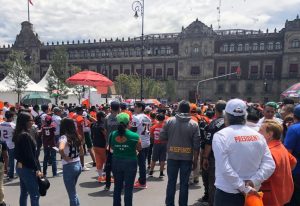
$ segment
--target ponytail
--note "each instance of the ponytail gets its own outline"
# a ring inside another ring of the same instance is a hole
[[[127,126],[128,125],[123,124],[125,123],[120,123],[118,126],[118,132],[119,136],[124,136]]]

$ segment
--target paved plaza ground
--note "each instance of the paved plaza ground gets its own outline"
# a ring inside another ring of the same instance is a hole
[[[104,184],[97,183],[96,176],[96,168],[91,168],[91,170],[82,173],[79,179],[77,189],[79,195],[81,206],[111,206],[113,202],[113,184],[110,191],[104,191]],[[163,179],[158,179],[159,173],[157,170],[153,178],[148,178],[148,189],[142,190],[134,190],[134,195],[133,206],[163,206],[164,204],[165,194],[167,182],[167,176]],[[52,183],[46,197],[41,197],[40,202],[40,206],[68,206],[69,204],[68,197],[63,182],[62,174],[58,177],[54,178],[49,177],[49,181]],[[11,206],[18,206],[18,201],[20,193],[19,179],[15,179],[12,181],[4,183],[5,195],[5,201]],[[199,183],[201,184],[190,187],[189,200],[189,206],[198,206],[197,199],[203,196],[203,191],[202,182]],[[48,169],[48,175],[52,177],[51,166]],[[86,163],[90,162],[90,156],[85,156]],[[61,172],[61,161],[58,161],[58,168]],[[176,197],[176,203],[178,200],[178,191]],[[85,165],[91,167],[90,163]]]

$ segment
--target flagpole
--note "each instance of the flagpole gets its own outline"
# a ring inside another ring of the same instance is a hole
[[[29,0],[27,0],[28,8],[28,22],[30,22],[30,10],[29,5],[30,7],[29,2]]]

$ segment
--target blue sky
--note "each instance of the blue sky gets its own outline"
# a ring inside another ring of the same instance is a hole
[[[32,0],[35,5],[30,7],[31,11],[31,21],[34,25],[34,30],[39,34],[40,38],[43,42],[90,39],[126,37],[134,37],[140,35],[141,21],[133,17],[134,13],[131,8],[132,0]],[[293,20],[300,11],[300,0],[222,0],[221,13],[221,29],[237,28],[261,30],[265,31],[268,27],[271,32],[275,28],[279,29],[283,28],[286,19]],[[182,26],[186,27],[197,18],[204,23],[208,25],[212,24],[213,28],[217,29],[217,14],[218,0],[145,0],[145,34],[172,32],[180,32]],[[0,45],[13,43],[20,29],[20,23],[27,19],[27,0],[0,0]]]

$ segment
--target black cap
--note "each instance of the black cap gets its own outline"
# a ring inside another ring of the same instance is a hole
[[[50,187],[50,183],[47,178],[38,178],[39,192],[41,196],[45,196],[47,192],[47,191]]]

